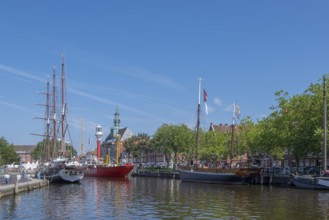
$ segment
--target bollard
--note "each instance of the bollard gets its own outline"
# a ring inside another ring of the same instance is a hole
[[[15,185],[14,193],[15,195],[19,193],[18,186],[18,182],[17,179],[14,185]]]

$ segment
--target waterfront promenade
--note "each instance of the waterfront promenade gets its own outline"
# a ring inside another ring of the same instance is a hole
[[[0,198],[4,197],[5,196],[13,195],[17,194],[21,192],[29,191],[49,185],[49,184],[48,180],[44,180],[28,177],[22,177],[18,174],[11,174],[7,181],[4,175],[0,176]]]

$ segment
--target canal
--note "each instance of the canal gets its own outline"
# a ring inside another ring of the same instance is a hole
[[[95,178],[84,178],[80,184],[53,185],[14,196],[5,197],[0,200],[0,219],[122,219],[238,219],[329,219],[329,191],[316,191],[272,186],[248,185],[234,186],[191,183],[186,183],[179,180],[142,177],[132,177],[126,180],[115,180]]]

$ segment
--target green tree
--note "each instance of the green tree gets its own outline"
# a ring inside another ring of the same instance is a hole
[[[317,84],[311,84],[307,90],[301,94],[298,94],[292,97],[289,97],[288,92],[282,91],[283,90],[276,92],[278,106],[272,108],[273,112],[266,118],[260,122],[260,135],[258,141],[263,147],[266,145],[265,150],[273,155],[280,156],[282,157],[284,149],[286,149],[294,155],[298,166],[301,160],[310,154],[318,155],[321,154],[322,150],[321,132],[323,123],[322,120],[323,110],[322,93],[323,95],[322,83]]]
[[[125,151],[127,152],[128,156],[129,159],[132,155],[132,157],[135,158],[140,161],[140,156],[137,145],[137,137],[134,135],[124,141]]]
[[[260,142],[259,135],[260,135],[262,131],[262,127],[258,124],[253,122],[250,117],[245,117],[247,118],[243,119],[237,129],[236,134],[236,154],[239,156],[247,154],[248,158],[252,160],[252,162],[256,162],[254,161],[259,158],[260,155],[267,154],[266,144],[264,145]]]
[[[47,153],[48,151],[46,141],[45,139],[37,143],[37,145],[33,152],[31,153],[32,157],[34,160],[45,161],[47,158]],[[77,151],[73,146],[72,144],[68,143],[67,143],[65,147],[66,147],[67,156],[71,157],[76,156],[77,156]],[[53,140],[50,140],[49,147],[50,154],[50,158],[49,159],[53,158],[54,153]],[[61,155],[61,142],[58,142],[56,143],[57,155]]]
[[[168,165],[172,155],[173,153],[174,165],[174,170],[176,169],[178,154],[179,153],[184,153],[188,152],[189,146],[191,146],[192,140],[192,133],[190,129],[185,125],[184,124],[176,125],[163,124],[160,128],[158,128],[152,140],[154,145],[163,152],[166,156],[167,163]]]
[[[215,166],[218,160],[226,159],[226,155],[227,156],[229,151],[228,146],[228,135],[222,132],[215,130],[216,131],[212,131],[204,132],[203,129],[200,133],[200,146],[199,150],[200,154],[200,160],[206,161],[209,165],[210,166]]]
[[[137,160],[142,161],[144,154],[147,154],[148,155],[151,150],[151,139],[149,135],[145,133],[140,133],[137,135],[135,135],[127,139],[124,144],[126,152],[129,154],[127,155],[132,155],[133,157],[139,159]]]
[[[72,157],[76,157],[77,155],[77,151],[71,143],[67,143],[66,145],[66,149],[68,156]]]
[[[147,161],[145,162],[148,162],[148,159],[151,148],[151,140],[149,135],[145,133],[139,133],[137,136],[137,146],[139,150],[142,154],[143,156],[145,152],[146,156],[147,154]]]
[[[35,160],[43,161],[46,157],[47,151],[46,153],[45,140],[44,140],[40,142],[38,142],[36,147],[31,154],[32,158]],[[52,146],[51,144],[50,146]]]
[[[4,165],[8,164],[17,163],[19,162],[19,157],[16,152],[13,144],[9,144],[5,138],[3,137],[1,137],[0,140],[0,165]]]

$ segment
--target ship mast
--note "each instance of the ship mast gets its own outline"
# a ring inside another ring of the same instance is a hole
[[[64,61],[64,56],[62,53],[62,66],[61,83],[61,98],[62,96],[61,105],[62,109],[61,114],[61,146],[62,156],[68,156],[66,155],[65,138],[65,102],[65,96],[64,98],[65,92],[65,78]]]
[[[50,85],[49,80],[47,80],[47,84],[46,101],[46,118],[47,122],[46,139],[47,153],[46,160],[49,161],[50,157],[50,118],[49,120],[50,108],[49,110],[50,106]]]
[[[84,153],[84,121],[85,120],[81,119],[81,135],[80,139],[81,145],[81,154],[83,157]]]
[[[56,128],[57,124],[56,119],[56,75],[55,66],[54,64],[53,71],[53,95],[52,99],[53,103],[53,157],[56,158],[57,156],[57,139]]]
[[[231,141],[231,145],[230,160],[230,165],[231,167],[232,163],[234,152],[234,139],[235,123],[235,102],[233,105],[233,111],[232,124]]]
[[[236,122],[237,120],[240,116],[240,109],[239,105],[234,102],[233,107],[232,125],[232,129],[231,144],[230,162],[230,167],[232,164],[233,157],[235,153],[235,142],[234,138],[235,126],[237,122]]]
[[[323,77],[323,122],[324,134],[323,153],[323,161],[324,159],[323,166],[325,172],[327,169],[327,111],[326,94],[326,80],[324,75]]]
[[[33,117],[36,119],[41,119],[46,121],[46,130],[44,134],[42,134],[30,133],[33,135],[46,137],[44,138],[46,148],[45,155],[43,155],[45,160],[48,161],[50,158],[50,90],[50,85],[49,80],[48,78],[47,83],[46,93],[44,93],[38,92],[38,93],[47,95],[46,96],[46,100],[45,104],[38,104],[46,107],[45,117],[41,118],[42,117]]]
[[[196,150],[195,159],[197,165],[198,162],[198,154],[199,142],[199,138],[200,122],[200,107],[201,91],[201,81],[203,80],[200,76],[197,80],[199,81],[198,90],[198,101],[197,118],[197,122],[196,139]]]
[[[115,126],[114,136],[116,139],[116,166],[120,165],[119,164],[119,146],[120,136],[119,132],[120,120],[120,116],[118,106],[116,106],[116,109],[114,121],[114,128]]]

